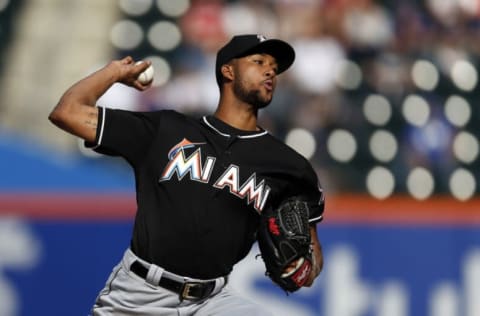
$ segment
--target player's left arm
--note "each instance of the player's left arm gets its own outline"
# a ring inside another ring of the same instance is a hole
[[[325,205],[325,197],[315,172],[310,164],[306,163],[301,177],[298,177],[302,180],[298,182],[297,181],[294,187],[296,191],[294,195],[301,195],[308,204],[309,212],[309,226],[311,250],[311,270],[309,275],[302,287],[311,287],[323,268],[323,261],[324,263],[322,248],[317,232],[317,224],[323,220],[323,216]],[[288,272],[296,266],[300,259],[298,259],[290,264],[285,271]]]
[[[315,278],[319,275],[323,268],[323,254],[321,245],[317,234],[316,223],[310,225],[310,230],[312,249],[313,250],[312,255],[312,268],[309,276],[307,280],[304,285],[305,287],[309,287],[313,285]]]
[[[322,247],[317,234],[317,226],[323,219],[323,215],[325,207],[325,196],[322,188],[319,182],[318,178],[311,165],[308,165],[307,172],[304,178],[306,186],[304,191],[308,197],[307,199],[310,203],[310,234],[312,250],[312,268],[309,276],[304,285],[305,287],[309,287],[313,285],[314,281],[318,276],[322,270],[324,261]]]

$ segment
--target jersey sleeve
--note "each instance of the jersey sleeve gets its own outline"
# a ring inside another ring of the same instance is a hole
[[[325,197],[316,173],[309,163],[305,171],[306,173],[303,180],[303,190],[302,194],[305,198],[309,206],[310,213],[309,214],[309,223],[312,224],[317,223],[323,220],[323,216],[325,205]]]
[[[137,163],[145,156],[144,154],[149,148],[152,141],[156,134],[161,117],[161,111],[153,112],[134,112],[122,110],[99,107],[99,112],[97,129],[95,143],[86,142],[85,146],[90,148],[99,153],[114,156],[120,156],[124,158],[133,165]]]

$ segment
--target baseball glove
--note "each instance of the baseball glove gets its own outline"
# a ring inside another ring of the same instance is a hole
[[[275,283],[287,292],[294,292],[304,285],[312,269],[312,254],[311,239],[308,221],[309,215],[309,209],[307,203],[296,197],[285,200],[277,209],[264,210],[257,235],[257,239],[261,256],[265,264],[266,270],[266,275]]]

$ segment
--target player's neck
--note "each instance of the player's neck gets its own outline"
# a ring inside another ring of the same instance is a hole
[[[237,100],[230,100],[222,96],[216,111],[215,110],[214,116],[231,126],[241,130],[252,131],[258,130],[257,123],[257,113],[258,111],[248,104],[242,103]]]

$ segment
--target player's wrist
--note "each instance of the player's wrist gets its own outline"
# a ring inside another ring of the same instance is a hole
[[[121,65],[119,61],[112,61],[104,67],[101,71],[105,79],[111,83],[122,82],[123,78]]]

